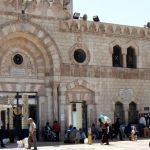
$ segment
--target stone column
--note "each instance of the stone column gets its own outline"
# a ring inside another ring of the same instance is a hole
[[[23,115],[22,122],[22,127],[23,129],[27,129],[28,127],[28,122],[27,122],[29,114],[28,105],[28,95],[23,95],[22,98],[23,106],[22,104],[23,108],[23,113],[22,111]]]
[[[64,138],[65,127],[69,125],[67,123],[68,119],[66,115],[66,112],[65,111],[67,106],[67,110],[68,109],[68,105],[61,104],[60,111],[60,121],[59,121],[61,125],[60,139],[63,140]],[[68,116],[69,114],[68,113],[69,111],[67,113]]]
[[[54,120],[57,120],[57,122],[59,118],[58,117],[58,86],[59,84],[58,83],[54,83],[53,86],[52,94],[53,92],[52,96],[53,94],[53,114]]]
[[[126,68],[127,67],[126,58],[126,53],[123,53],[123,67]]]
[[[9,129],[13,129],[13,108],[10,108],[9,111]]]
[[[46,99],[46,97],[44,96],[39,96],[39,127],[42,128],[44,127],[46,122],[47,122],[47,118],[49,117],[47,117],[48,105]]]
[[[125,103],[124,106],[125,119],[125,123],[128,123],[128,116],[129,108],[129,104],[127,103]]]
[[[14,103],[13,105],[14,102],[13,101],[15,96],[11,95],[9,95],[8,98],[8,104],[10,105],[9,112],[9,129],[13,129],[13,107]]]
[[[88,112],[88,126],[90,127],[92,124],[92,122],[93,124],[95,120],[94,111],[95,110],[92,104],[89,104],[87,110],[88,108],[87,114]]]
[[[51,87],[47,87],[46,90],[46,94],[47,98],[46,96],[47,100],[47,108],[48,112],[47,110],[48,115],[46,116],[48,117],[47,120],[47,121],[52,122],[53,120],[53,115],[52,117],[53,111],[53,107],[52,103],[53,105],[52,94],[52,88]]]

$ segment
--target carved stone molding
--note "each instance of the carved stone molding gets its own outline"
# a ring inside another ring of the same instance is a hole
[[[85,21],[82,21],[80,27],[81,25],[80,30],[82,32],[87,32],[88,30],[88,29],[87,25]]]
[[[116,35],[117,34],[121,34],[122,32],[121,27],[119,26],[117,26],[115,30]]]
[[[71,30],[71,31],[76,32],[78,31],[78,25],[76,21],[73,21],[71,24],[71,28],[70,26]]]
[[[130,35],[130,31],[128,27],[125,27],[123,33],[126,35]]]
[[[105,26],[102,24],[100,24],[98,30],[99,33],[101,34],[105,33]]]
[[[4,1],[0,1],[0,11],[2,11],[6,13],[9,12],[13,14],[14,13],[20,13],[24,14],[26,13],[34,16],[43,17],[50,17],[54,18],[69,19],[71,18],[71,5],[69,1],[65,1],[65,6],[66,8],[64,10],[64,3],[63,3],[59,0],[34,0],[30,1],[16,0],[2,0]],[[7,9],[4,9],[5,8]]]
[[[68,83],[65,88],[66,90],[65,94],[66,96],[67,103],[69,103],[75,100],[81,102],[83,100],[87,100],[85,101],[89,104],[93,104],[95,103],[94,100],[95,85],[91,84],[84,80],[75,80],[75,81]]]
[[[99,35],[103,35],[110,36],[121,37],[119,36],[130,38],[128,37],[135,38],[150,38],[150,30],[148,28],[134,27],[121,25],[117,25],[104,23],[97,23],[89,21],[77,20],[70,20],[68,21],[61,21],[60,24],[60,31],[67,32],[71,31],[72,32],[82,32],[90,34]]]
[[[64,76],[73,77],[71,76],[78,77],[87,77],[104,78],[109,78],[126,79],[137,79],[146,80],[150,80],[150,72],[149,70],[141,69],[133,69],[133,70],[129,68],[114,68],[94,66],[86,65],[80,65],[80,67],[77,65],[73,65],[63,64],[61,67],[61,75]]]
[[[95,23],[91,23],[89,27],[89,31],[92,32],[96,32],[97,31]]]

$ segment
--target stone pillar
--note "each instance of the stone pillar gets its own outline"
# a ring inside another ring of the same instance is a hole
[[[48,106],[47,111],[48,109],[47,114],[48,112],[47,118],[48,116],[47,121],[52,122],[54,120],[52,115],[53,113],[53,106],[52,93],[52,88],[51,87],[47,87],[46,89],[47,103],[47,108]]]
[[[13,129],[13,108],[10,108],[9,111],[9,129]]]
[[[139,65],[139,55],[136,55],[136,68],[137,68],[141,67]]]
[[[123,67],[126,68],[127,67],[126,58],[126,53],[123,53]]]
[[[68,119],[66,115],[66,111],[65,113],[66,109],[66,106],[68,110],[69,105],[60,104],[62,105],[61,106],[60,109],[61,107],[60,112],[60,121],[59,121],[61,125],[60,139],[63,140],[64,138],[64,134],[66,126],[68,127],[67,120],[68,122]],[[69,115],[69,112],[68,114],[69,111],[67,111],[67,115]]]
[[[22,127],[23,129],[27,129],[28,127],[28,122],[27,121],[29,116],[28,103],[28,95],[24,95],[22,96],[22,100],[23,106],[22,104],[23,108],[22,107],[23,111],[22,113],[23,113],[22,123]]]
[[[8,104],[10,105],[9,112],[9,129],[13,129],[13,107],[14,103],[13,105],[14,102],[13,101],[15,97],[16,96],[10,95],[8,97]]]
[[[54,83],[53,86],[53,92],[52,90],[53,94],[53,114],[54,120],[57,120],[57,122],[59,118],[58,115],[58,83]]]
[[[46,122],[47,122],[47,118],[49,117],[47,117],[48,105],[46,99],[46,97],[44,96],[39,96],[39,127],[42,128],[44,127]]]
[[[125,119],[125,123],[128,123],[128,116],[129,108],[129,104],[125,103],[124,106]]]

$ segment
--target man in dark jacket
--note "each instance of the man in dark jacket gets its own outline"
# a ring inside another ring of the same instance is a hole
[[[1,147],[4,148],[5,146],[3,142],[3,131],[2,126],[3,128],[3,124],[0,117],[0,137]]]
[[[119,133],[119,136],[120,140],[123,140],[121,130],[120,132],[120,127],[121,123],[120,122],[120,118],[117,118],[115,124],[114,122],[115,135],[114,136],[116,139]]]

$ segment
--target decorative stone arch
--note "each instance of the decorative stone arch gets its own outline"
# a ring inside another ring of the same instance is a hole
[[[114,40],[111,44],[110,42],[109,49],[109,51],[112,58],[112,66],[117,67],[123,67],[124,62],[123,61],[124,48],[123,50],[122,45],[121,41],[117,39],[118,40]]]
[[[85,97],[87,98],[88,98],[87,103],[88,104],[95,104],[94,99],[93,100],[94,96],[95,86],[91,84],[90,85],[87,81],[83,80],[76,80],[76,81],[69,83],[66,85],[66,90],[65,92],[67,99],[66,103],[71,103],[69,102],[73,99],[72,98],[73,97],[69,97],[69,93],[74,89],[79,88],[77,89],[82,88],[84,91],[83,92],[89,93],[89,96],[90,97],[87,97],[88,95],[84,95],[83,97],[82,95],[83,101]],[[80,93],[82,93],[81,91]],[[70,100],[69,98],[70,98],[71,98]],[[78,94],[78,91],[77,92]]]
[[[3,46],[1,46],[0,61],[0,72],[2,76],[5,75],[11,75],[10,72],[12,71],[8,70],[14,68],[12,67],[21,68],[27,71],[28,73],[29,69],[31,73],[27,74],[30,76],[45,76],[45,74],[48,70],[46,72],[46,65],[45,60],[42,54],[38,49],[37,51],[37,47],[27,40],[22,38],[19,38],[19,40],[15,38],[14,39],[6,41],[4,45],[3,43]],[[23,56],[24,62],[20,65],[19,66],[14,63],[13,60],[14,55],[18,54],[18,53]],[[36,56],[35,54],[36,52]]]
[[[44,91],[41,92],[41,89],[44,89],[44,84],[40,84],[36,83],[32,84],[34,83],[30,84],[32,83],[18,83],[20,84],[16,83],[1,83],[0,86],[0,91],[6,91],[10,92],[15,91],[24,92],[28,92],[32,91],[33,92],[37,92],[40,94],[44,94]],[[38,92],[40,91],[41,93]]]
[[[132,107],[136,106],[137,108],[137,103],[133,101],[132,100],[129,104],[129,109],[131,105],[131,107],[134,106]]]
[[[140,29],[139,33],[141,37],[145,37],[146,35],[146,33],[144,29]]]
[[[14,38],[18,38],[21,37],[26,39],[35,44],[41,51],[46,61],[46,69],[49,70],[50,64],[51,62],[53,66],[52,71],[53,69],[54,80],[58,82],[59,82],[60,70],[60,66],[61,58],[58,51],[58,48],[55,42],[46,31],[36,24],[28,21],[29,22],[17,21],[13,21],[0,25],[1,30],[0,39],[0,45],[5,42]],[[51,57],[51,61],[50,59]]]
[[[138,65],[137,61],[138,55],[139,54],[137,46],[133,43],[129,44],[129,46],[127,48],[127,54],[126,58],[127,68],[137,68],[137,63]]]
[[[114,112],[115,115],[114,116],[116,115],[115,112],[116,114],[115,109],[115,104],[118,103],[118,102],[123,104],[124,112],[122,113],[123,117],[123,121],[127,122],[126,123],[130,122],[128,121],[131,120],[129,116],[130,113],[132,113],[131,115],[137,114],[135,116],[137,117],[138,116],[138,112],[140,107],[140,103],[138,98],[133,95],[131,95],[127,97],[122,93],[121,96],[119,93],[119,96],[113,98],[112,104],[112,108]],[[132,102],[136,104],[136,110],[137,108],[136,112],[130,112],[129,108],[129,104],[132,103]],[[114,119],[116,118],[115,116]],[[126,90],[125,88],[124,90]]]
[[[114,46],[118,45],[121,49],[122,53],[123,53],[122,47],[123,43],[118,39],[115,40],[109,44],[109,51],[111,55],[113,54],[113,50]]]
[[[135,55],[138,56],[139,56],[139,47],[135,41],[130,41],[123,45],[123,46],[126,50],[127,51],[127,48],[131,47],[134,48],[135,52]],[[126,53],[127,53],[128,52],[126,52]]]
[[[128,103],[133,103],[131,102],[138,104],[139,104],[139,101],[137,97],[132,96],[129,100]]]
[[[109,24],[107,27],[107,29],[106,33],[111,35],[112,34],[114,33],[113,25]]]
[[[82,86],[88,89],[89,89],[89,90],[94,92],[95,90],[95,86],[92,84],[91,84],[85,80],[81,80],[80,79],[76,80],[73,82],[67,84],[66,87],[67,90],[74,88],[76,87],[74,86]]]
[[[86,122],[88,122],[89,128],[92,124],[92,123],[96,121],[96,111],[95,96],[95,85],[93,85],[84,80],[76,80],[72,82],[65,85],[64,86],[64,100],[65,100],[63,104],[66,104],[63,106],[65,107],[60,109],[65,111],[64,112],[66,119],[66,123],[68,126],[71,122],[72,124],[72,118],[71,114],[72,112],[73,104],[82,106],[80,110],[78,111],[81,112],[82,110],[82,114],[85,113],[85,115],[80,115],[80,120],[81,118]],[[83,118],[86,116],[87,116],[87,119]],[[86,109],[85,109],[84,105],[85,106],[86,104]],[[61,89],[63,89],[62,86]],[[78,106],[77,108],[79,108]]]

